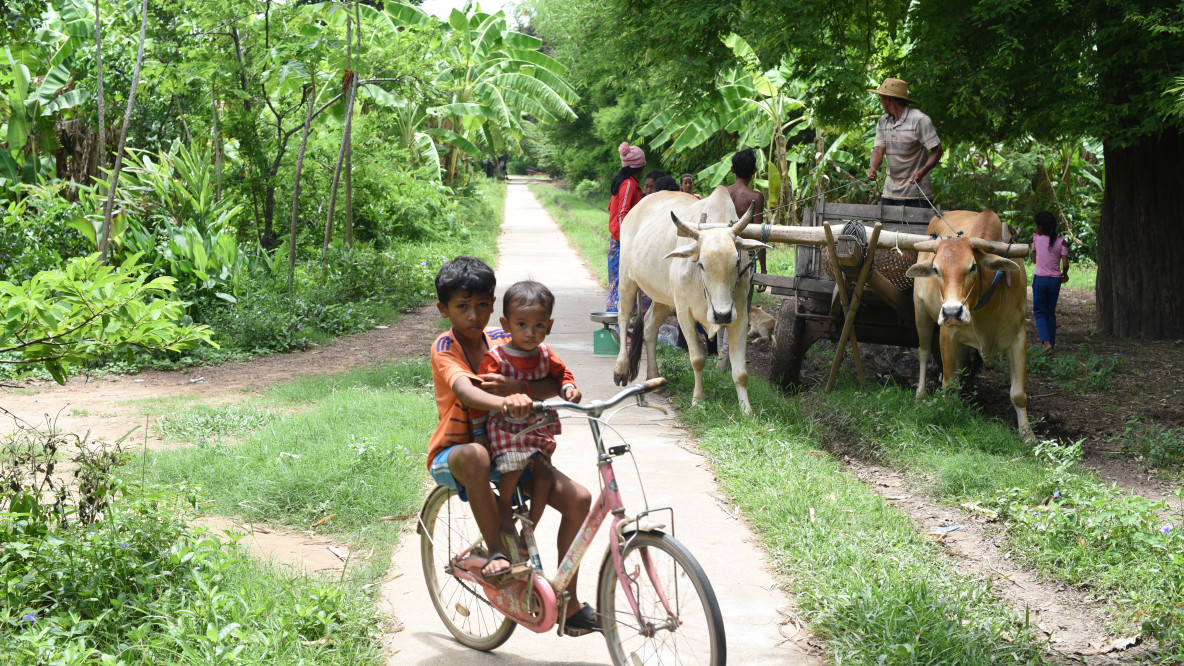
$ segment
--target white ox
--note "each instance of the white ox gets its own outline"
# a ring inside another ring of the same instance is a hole
[[[1002,225],[994,211],[951,211],[944,213],[944,219],[934,216],[927,230],[933,235],[950,233],[955,235],[917,244],[918,260],[906,273],[915,280],[913,293],[919,345],[920,376],[916,397],[921,400],[926,394],[926,370],[931,351],[934,325],[938,324],[944,388],[952,383],[958,370],[965,367],[970,347],[976,348],[984,359],[991,359],[1001,351],[1006,352],[1009,361],[1011,382],[1010,397],[1017,416],[1019,431],[1026,438],[1032,437],[1027,412],[1026,379],[1026,272],[1021,264],[991,253],[991,246],[981,241],[1002,241]],[[1004,276],[1009,271],[1016,272],[1009,279]]]
[[[737,211],[725,187],[720,186],[708,197],[697,201],[690,193],[660,191],[646,197],[622,220],[619,281],[620,310],[618,322],[621,331],[626,331],[639,287],[653,302],[645,320],[644,338],[649,379],[658,375],[655,351],[658,328],[674,308],[686,338],[695,380],[693,403],[703,398],[702,371],[707,358],[695,332],[695,323],[701,323],[712,338],[722,327],[728,331],[729,360],[740,406],[747,415],[753,413],[747,394],[746,348],[748,329],[747,296],[751,279],[751,261],[746,251],[769,247],[761,242],[736,237],[754,216],[751,209],[737,222]],[[641,349],[635,332],[632,351],[622,345],[614,369],[614,381],[621,386],[637,376]],[[699,225],[719,223],[732,226],[700,230]]]

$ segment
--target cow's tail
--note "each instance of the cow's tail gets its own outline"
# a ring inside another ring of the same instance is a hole
[[[649,311],[638,313],[631,328],[628,344],[628,350],[629,372],[628,381],[632,381],[639,375],[639,369],[644,343],[644,337],[645,319]]]

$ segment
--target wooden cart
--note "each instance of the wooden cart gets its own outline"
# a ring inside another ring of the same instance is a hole
[[[903,274],[916,260],[916,252],[908,248],[925,234],[934,210],[908,207],[830,203],[821,201],[803,214],[802,227],[819,227],[829,222],[833,230],[833,239],[826,245],[797,245],[794,276],[759,274],[754,276],[754,283],[766,285],[771,293],[788,297],[781,302],[774,336],[776,343],[769,377],[781,387],[792,388],[799,384],[802,361],[812,344],[818,340],[844,341],[844,328],[848,328],[858,373],[863,380],[857,342],[895,345],[915,348],[918,344],[913,311],[912,281]],[[885,247],[872,237],[866,250],[856,236],[842,235],[841,230],[847,221],[879,225],[871,233],[882,238],[895,235],[876,233],[881,230],[909,235],[912,242]],[[833,386],[839,363],[845,348],[845,343],[837,352],[828,389]],[[846,312],[855,309],[848,327]],[[841,273],[845,279],[841,287],[835,272]]]

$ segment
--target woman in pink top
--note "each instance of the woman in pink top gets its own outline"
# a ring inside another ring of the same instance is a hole
[[[1049,211],[1041,211],[1036,214],[1032,246],[1036,268],[1032,286],[1034,318],[1042,345],[1045,350],[1055,349],[1056,339],[1056,316],[1055,312],[1061,284],[1068,281],[1067,271],[1069,267],[1068,255],[1062,235],[1054,237],[1056,226],[1055,219]]]

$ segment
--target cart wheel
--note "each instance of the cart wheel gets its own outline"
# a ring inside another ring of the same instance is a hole
[[[778,314],[774,337],[776,341],[770,371],[770,380],[785,390],[795,390],[800,387],[800,375],[802,362],[809,345],[805,343],[804,331],[805,327],[805,320],[796,316],[796,298],[783,299]]]

